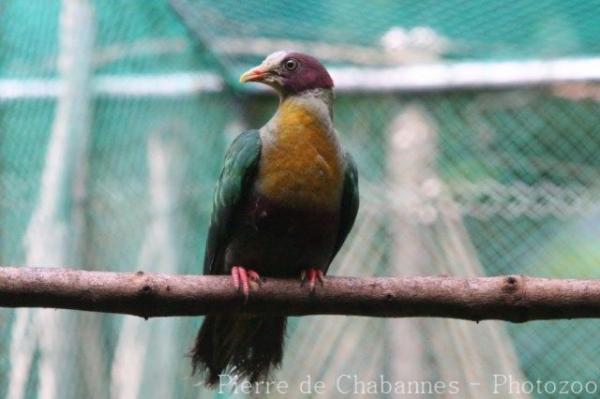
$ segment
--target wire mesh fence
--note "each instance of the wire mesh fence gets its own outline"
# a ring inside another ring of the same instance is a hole
[[[484,0],[355,2],[349,1],[262,2],[137,0],[119,3],[85,0],[6,2],[0,8],[0,264],[60,266],[101,270],[200,273],[212,190],[228,143],[242,130],[263,125],[275,110],[277,98],[258,89],[238,87],[237,75],[272,51],[290,47],[320,56],[339,79],[334,121],[343,143],[357,161],[361,180],[361,209],[352,235],[330,270],[332,274],[366,276],[447,274],[461,276],[497,275],[513,273],[562,278],[594,278],[600,275],[600,99],[599,72],[572,62],[575,56],[593,66],[600,51],[600,7],[589,1],[520,1],[507,4]],[[308,379],[325,382],[325,397],[366,396],[491,397],[495,374],[521,381],[592,381],[599,385],[597,359],[600,349],[598,321],[551,321],[514,325],[425,319],[397,320],[319,316],[291,319],[284,364],[275,376],[291,385],[286,396],[311,397],[297,388]],[[139,320],[127,317],[46,310],[3,310],[0,315],[0,396],[9,398],[148,397],[241,397],[241,393],[210,392],[199,386],[185,357],[201,319]],[[415,66],[417,77],[433,65],[451,65],[472,83],[466,88],[442,85],[426,91],[403,90],[402,75]],[[537,74],[523,76],[522,60],[535,61],[543,83],[523,85]],[[553,397],[553,393],[529,391],[521,384],[511,397]],[[563,60],[562,70],[545,68],[556,59]],[[436,381],[448,384],[441,392],[432,391]],[[383,380],[392,382],[394,393],[382,388]],[[572,397],[596,397],[585,389]],[[377,77],[376,89],[366,77]]]

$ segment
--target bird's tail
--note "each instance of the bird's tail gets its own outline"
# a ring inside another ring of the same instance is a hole
[[[213,316],[209,315],[205,319],[198,333],[194,347],[191,352],[193,374],[198,370],[204,371],[206,376],[206,385],[210,387],[216,385],[221,375],[232,373],[241,379],[248,378],[251,383],[265,380],[269,375],[270,371],[282,362],[286,317],[259,318],[248,316]]]

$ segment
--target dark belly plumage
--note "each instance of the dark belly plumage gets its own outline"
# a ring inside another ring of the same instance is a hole
[[[255,270],[262,275],[276,277],[298,277],[301,271],[310,268],[317,268],[326,272],[333,257],[334,248],[338,233],[339,211],[318,209],[314,207],[293,208],[277,202],[257,193],[253,193],[246,201],[234,222],[234,233],[225,251],[225,271],[229,272],[232,266],[238,265]]]

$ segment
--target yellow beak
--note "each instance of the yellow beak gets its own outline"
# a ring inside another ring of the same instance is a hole
[[[247,71],[240,76],[240,82],[242,83],[253,82],[258,82],[262,80],[267,74],[268,72],[263,69],[259,67],[255,67]]]

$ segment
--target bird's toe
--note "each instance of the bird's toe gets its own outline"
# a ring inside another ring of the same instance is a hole
[[[246,268],[242,266],[233,266],[231,270],[231,275],[234,287],[237,291],[241,291],[244,298],[244,302],[247,303],[250,293],[250,282],[252,281],[261,284],[260,276],[256,271]]]
[[[322,287],[324,280],[324,274],[322,270],[314,268],[305,269],[302,273],[302,280],[301,285],[304,286],[307,282],[311,292],[315,291],[317,281]]]

